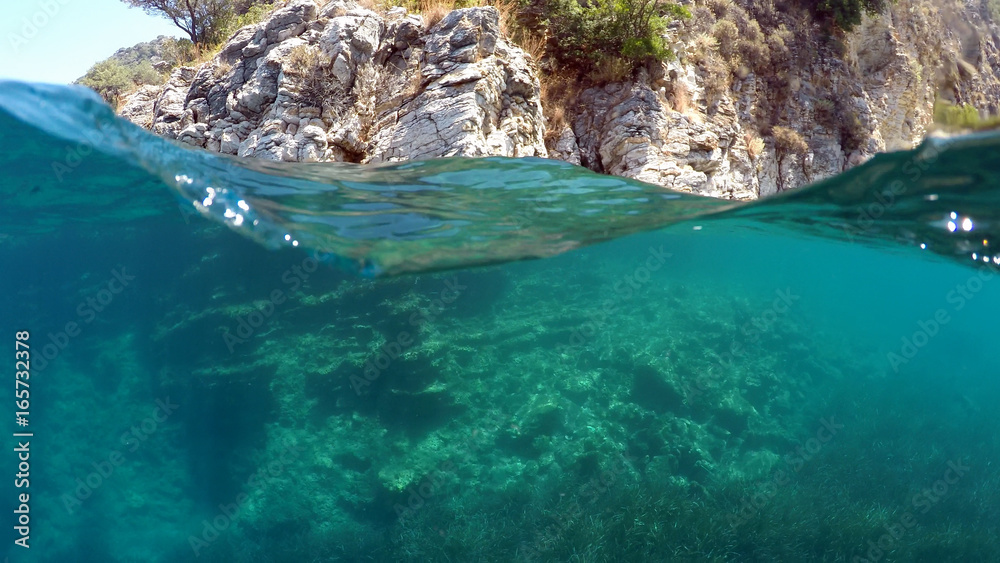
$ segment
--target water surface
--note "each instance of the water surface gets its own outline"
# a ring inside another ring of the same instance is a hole
[[[998,374],[995,354],[998,289],[996,135],[930,141],[915,151],[884,155],[840,177],[756,203],[714,201],[541,159],[452,159],[378,166],[247,162],[184,148],[125,124],[83,90],[3,82],[0,86],[0,270],[0,337],[7,338],[13,366],[16,332],[30,332],[31,368],[29,426],[19,428],[10,409],[10,431],[32,431],[30,487],[7,486],[11,512],[20,493],[30,493],[30,550],[18,546],[12,522],[6,547],[9,561],[988,561],[998,554]],[[16,439],[9,437],[8,466],[14,472]]]

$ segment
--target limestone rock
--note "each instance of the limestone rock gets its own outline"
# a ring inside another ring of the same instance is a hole
[[[198,68],[180,67],[158,92],[150,88],[129,98],[123,115],[161,135],[213,151],[282,161],[338,161],[375,162],[447,156],[546,156],[539,84],[524,52],[502,37],[496,8],[472,8],[453,11],[430,30],[425,30],[421,19],[396,8],[384,16],[342,0],[334,0],[319,8],[313,0],[292,0],[261,23],[239,30],[214,59]]]
[[[493,9],[468,9],[453,11],[434,27],[426,39],[417,80],[419,93],[396,110],[392,120],[375,133],[371,162],[426,158],[433,156],[546,156],[543,138],[544,132],[537,79],[527,66],[523,53],[499,37],[499,14]]]
[[[695,114],[675,111],[661,93],[653,91],[646,73],[641,73],[637,81],[588,89],[581,94],[581,110],[574,124],[584,164],[607,173],[634,178],[680,191],[738,199],[751,199],[757,196],[757,184],[753,166],[747,153],[740,126],[730,108],[720,111],[712,121],[705,121]]]
[[[770,195],[838,174],[882,151],[909,148],[920,142],[931,126],[935,97],[972,104],[985,112],[1000,113],[1000,40],[978,9],[922,2],[919,9],[895,3],[886,15],[866,18],[852,34],[821,40],[809,21],[785,20],[796,43],[784,46],[788,66],[752,68],[703,65],[706,50],[719,54],[719,45],[704,41],[705,27],[688,33],[680,21],[668,29],[666,39],[679,57],[667,63],[648,65],[627,81],[585,88],[565,111],[565,124],[550,134],[547,148],[538,76],[527,55],[502,35],[498,11],[491,7],[455,10],[428,29],[422,18],[397,6],[380,15],[349,0],[289,0],[262,22],[237,31],[215,59],[197,68],[181,67],[160,87],[144,87],[122,102],[121,115],[161,135],[221,153],[275,160],[378,162],[451,156],[546,156],[687,192],[723,198],[748,199]],[[771,130],[780,124],[803,138],[793,149],[776,145]],[[735,0],[732,10],[754,11],[751,0]],[[714,17],[696,1],[694,11]]]
[[[562,129],[553,147],[549,152],[550,158],[562,160],[577,165],[581,164],[580,150],[575,133],[570,125],[566,125]]]
[[[836,175],[882,151],[912,148],[924,138],[932,124],[935,95],[991,112],[1000,112],[1000,36],[989,30],[978,9],[922,3],[919,9],[894,4],[886,15],[866,18],[856,30],[835,41],[818,41],[809,29],[793,29],[800,42],[794,66],[761,77],[748,68],[723,68],[722,77],[730,81],[726,90],[710,102],[709,82],[721,78],[695,62],[707,47],[698,31],[685,36],[675,27],[667,38],[681,60],[648,67],[634,79],[585,90],[580,96],[573,117],[574,140],[560,134],[555,147],[579,145],[579,151],[550,150],[554,157],[570,161],[578,154],[584,165],[599,171],[640,179],[680,190],[709,196],[747,199],[770,195]],[[808,146],[805,153],[792,153],[775,146],[770,127],[778,124],[797,132]],[[738,0],[734,3],[752,12],[752,2]],[[941,93],[942,76],[948,87]]]
[[[152,127],[154,116],[154,104],[163,89],[163,86],[144,85],[125,99],[118,109],[119,114],[126,119],[140,126],[148,129]]]

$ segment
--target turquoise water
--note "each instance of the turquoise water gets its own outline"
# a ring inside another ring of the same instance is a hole
[[[704,199],[543,160],[452,159],[378,167],[245,163],[179,147],[119,121],[83,90],[5,83],[0,85],[0,338],[8,339],[10,393],[16,392],[18,342],[30,354],[29,405],[8,405],[6,558],[21,561],[998,561],[998,412],[996,239],[998,136],[931,141],[915,152],[886,155],[837,179],[750,205]],[[30,441],[27,483],[16,477],[22,441]]]

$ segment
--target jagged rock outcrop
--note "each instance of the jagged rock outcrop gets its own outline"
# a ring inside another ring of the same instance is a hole
[[[707,1],[694,3],[695,22],[673,28],[669,35],[680,60],[640,72],[636,80],[587,89],[580,93],[572,121],[573,139],[561,135],[559,144],[573,153],[575,139],[583,165],[609,173],[636,178],[680,190],[719,197],[746,199],[768,195],[838,174],[882,151],[912,148],[926,136],[932,124],[936,96],[971,105],[994,114],[1000,107],[1000,35],[982,32],[993,25],[983,20],[978,3],[932,3],[915,0],[894,4],[888,14],[866,19],[857,30],[838,39],[823,33],[815,22],[790,14],[759,15],[766,10],[750,2]],[[787,40],[745,46],[759,26],[753,18],[754,12]],[[778,124],[799,134],[807,150],[791,150],[775,140],[771,130]],[[727,60],[720,54],[742,48],[757,55],[765,44],[771,49],[771,63],[758,68],[750,56],[733,55]],[[730,21],[740,44],[724,45],[725,35],[718,32],[722,20]],[[721,92],[710,92],[720,81],[726,85]],[[566,159],[566,149],[552,153]]]
[[[149,123],[155,133],[216,152],[286,161],[336,161],[375,162],[444,156],[546,156],[538,81],[524,53],[500,35],[499,14],[494,8],[473,8],[454,11],[427,30],[421,18],[396,8],[384,16],[340,0],[320,6],[311,0],[294,0],[261,23],[241,29],[227,43],[215,59],[199,68],[179,68],[161,89],[150,118],[136,108],[148,103],[149,91],[125,101],[123,114],[141,124]]]
[[[740,126],[731,103],[722,105],[711,121],[693,112],[683,113],[674,109],[657,86],[669,80],[681,81],[682,66],[674,62],[658,81],[653,81],[644,70],[635,82],[611,84],[583,91],[579,100],[579,112],[574,123],[582,162],[611,174],[630,177],[676,190],[734,199],[751,199],[757,196],[758,184],[753,163],[747,151]]]
[[[161,86],[143,85],[136,91],[131,94],[118,108],[118,113],[123,117],[136,124],[148,129],[152,127],[154,116],[154,110],[156,101],[159,97],[163,89]]]
[[[398,7],[379,15],[348,0],[292,0],[265,21],[238,31],[214,60],[197,68],[179,68],[160,89],[145,87],[125,101],[121,114],[159,134],[222,153],[279,160],[376,162],[449,156],[547,156],[683,191],[734,199],[754,199],[835,175],[881,151],[913,147],[929,132],[936,96],[996,113],[1000,108],[1000,38],[977,2],[900,0],[884,15],[867,19],[855,32],[837,37],[824,33],[805,11],[777,12],[773,5],[740,0],[698,0],[692,4],[693,20],[670,28],[667,36],[679,58],[671,62],[647,65],[633,79],[584,88],[564,110],[566,124],[551,132],[546,149],[538,76],[527,55],[501,35],[499,13],[491,7],[456,10],[428,28],[422,18]],[[779,139],[777,126],[793,133]]]

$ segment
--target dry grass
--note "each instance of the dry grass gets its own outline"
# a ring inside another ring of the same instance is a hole
[[[221,61],[212,68],[213,72],[213,77],[218,80],[224,78],[231,71],[232,65],[225,61]]]
[[[410,77],[409,82],[404,97],[407,98],[413,98],[419,95],[423,89],[423,83],[422,68],[418,65],[413,71]]]
[[[545,55],[548,38],[547,31],[542,35],[533,33],[518,25],[517,16],[520,9],[517,0],[485,0],[482,5],[495,7],[498,11],[501,35],[508,38],[530,55],[536,63],[541,61]]]
[[[514,42],[525,51],[532,59],[535,63],[539,63],[545,58],[548,41],[547,34],[543,35],[531,34],[526,32],[520,34],[520,38]]]
[[[490,6],[495,8],[499,13],[500,36],[507,38],[528,53],[534,61],[540,62],[544,56],[548,39],[547,35],[534,34],[518,25],[517,16],[521,8],[517,0],[359,0],[363,6],[373,11],[384,13],[389,7],[402,6],[411,12],[418,13],[423,17],[425,29],[431,29],[453,10],[461,8]]]
[[[765,147],[765,144],[762,138],[752,132],[746,132],[744,135],[744,139],[747,149],[747,153],[751,160],[756,161],[761,155]]]
[[[776,126],[772,128],[772,134],[775,140],[775,145],[777,149],[787,153],[804,154],[808,152],[809,148],[807,143],[799,133],[789,128],[781,126]]]
[[[519,9],[518,4],[516,0],[487,0],[482,4],[486,6],[491,6],[497,9],[500,15],[500,30],[502,35],[508,37],[512,37],[517,29],[516,23],[516,19]]]
[[[193,59],[185,64],[187,66],[191,66],[200,67],[205,64],[210,62],[218,55],[221,50],[222,45],[217,48],[210,48],[206,47],[200,49],[195,46]]]
[[[546,123],[545,143],[549,148],[557,141],[560,134],[567,124],[567,116],[572,114],[575,105],[580,92],[580,88],[575,75],[570,73],[541,74],[540,81],[541,90],[540,95],[542,108]]]
[[[299,102],[314,107],[330,109],[335,116],[343,112],[346,97],[343,86],[333,74],[331,68],[332,61],[317,47],[306,45],[300,45],[289,51],[288,65],[285,69],[286,73],[297,78],[299,85]]]
[[[466,6],[479,5],[479,0],[474,0],[470,2],[466,0],[359,0],[363,7],[383,15],[390,9],[396,7],[403,7],[410,13],[422,15],[425,31],[435,26],[448,14],[455,9]]]
[[[686,113],[690,107],[691,101],[691,94],[686,84],[678,81],[674,83],[668,97],[669,102],[674,111],[682,113]]]
[[[369,62],[358,68],[352,90],[352,96],[354,100],[352,107],[357,114],[359,119],[358,137],[364,143],[369,143],[377,118],[378,108],[387,92],[383,86],[387,77],[384,67]]]
[[[431,29],[436,25],[447,15],[456,8],[456,2],[453,0],[420,0],[419,6],[419,10],[424,20],[425,29]]]
[[[360,7],[377,13],[382,14],[387,11],[388,5],[384,0],[355,0]],[[320,5],[325,5],[330,0],[321,0],[322,4]]]
[[[617,57],[611,57],[595,69],[591,70],[588,74],[588,78],[596,85],[602,85],[611,83],[624,81],[632,76],[634,66],[630,61]]]

